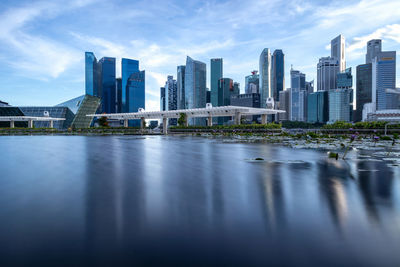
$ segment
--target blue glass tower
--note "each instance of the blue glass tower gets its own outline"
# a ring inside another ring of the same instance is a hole
[[[117,113],[121,113],[122,93],[122,80],[121,78],[117,78],[116,81],[116,92],[117,96],[116,101],[116,107]]]
[[[206,64],[202,62],[194,60],[188,56],[186,61],[185,78],[185,105],[186,109],[200,108],[204,108],[206,105]],[[189,119],[189,124],[202,125],[206,124],[205,118],[197,118],[195,119]]]
[[[121,85],[122,89],[121,100],[121,112],[129,112],[129,106],[127,92],[127,88],[128,80],[132,74],[138,72],[139,70],[139,61],[130,59],[122,58],[121,63],[121,70],[122,78]]]
[[[283,50],[278,49],[276,50],[275,50],[272,56],[272,68],[271,72],[272,78],[272,91],[271,89],[272,97],[277,101],[279,101],[279,92],[283,91],[284,87],[285,87],[284,76],[284,55],[282,51]]]
[[[219,97],[218,94],[219,96],[218,86],[219,80],[223,78],[223,59],[221,58],[215,58],[210,60],[210,73],[211,77],[210,78],[211,90],[211,94],[210,99],[213,106],[219,106],[219,100],[218,102]]]
[[[85,52],[85,94],[91,95],[93,96],[97,96],[97,87],[98,89],[97,83],[98,79],[97,74],[97,60],[93,53],[94,52]]]
[[[104,57],[98,61],[98,67],[100,80],[98,93],[102,100],[102,105],[101,112],[110,113],[116,113],[116,91],[115,89],[116,79],[115,75],[116,71],[115,58]]]
[[[185,70],[186,66],[182,65],[177,67],[177,102],[177,108],[180,109],[185,109]]]
[[[139,108],[141,108],[145,109],[145,71],[139,71],[130,75],[126,86],[127,106],[128,110],[125,112],[138,112]],[[135,120],[131,122],[130,121],[129,126],[140,126],[140,120]]]

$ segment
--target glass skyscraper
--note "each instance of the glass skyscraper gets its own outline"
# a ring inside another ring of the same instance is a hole
[[[245,93],[248,94],[255,93],[259,93],[259,76],[257,73],[257,71],[253,71],[252,74],[245,77]]]
[[[85,94],[94,96],[98,96],[97,93],[97,84],[98,80],[97,73],[97,60],[93,52],[85,52]]]
[[[116,71],[116,65],[115,58],[105,57],[99,60],[98,64],[99,76],[100,77],[99,82],[99,89],[98,93],[100,94],[102,101],[101,112],[108,113],[116,113],[116,107],[115,109],[116,99],[116,91],[115,89],[116,79],[115,75]]]
[[[206,64],[202,62],[194,60],[191,57],[187,56],[185,72],[185,105],[186,109],[200,108],[204,108],[206,105]],[[189,124],[202,125],[206,124],[205,118],[197,118],[195,119],[189,119]]]
[[[186,66],[182,65],[177,67],[177,103],[178,109],[185,109],[185,70]]]
[[[218,106],[219,101],[218,100],[219,96],[218,85],[220,79],[223,78],[223,59],[221,58],[214,58],[210,60],[210,70],[211,98],[211,102],[213,106]]]
[[[269,49],[265,48],[260,55],[259,64],[259,80],[260,84],[259,88],[260,92],[260,99],[261,107],[264,108],[266,107],[266,102],[267,98],[271,96],[271,54]]]
[[[291,79],[290,102],[290,106],[291,104],[289,120],[296,121],[306,121],[307,113],[307,92],[305,86],[305,74],[301,73],[300,71],[291,69],[290,76],[291,74]]]
[[[141,108],[145,109],[145,71],[139,71],[130,75],[130,76],[127,83],[126,90],[127,102],[127,106],[128,110],[125,112],[138,112],[139,108]],[[133,122],[129,122],[130,127],[131,126],[140,126],[140,120],[134,120]]]
[[[339,73],[339,60],[335,58],[329,57],[323,57],[319,59],[319,63],[317,65],[317,89],[318,91],[322,91],[336,89],[337,87],[336,81],[337,79],[337,73]]]
[[[238,83],[234,83],[232,79],[228,78],[222,78],[218,80],[218,84],[217,93],[218,91],[216,102],[216,106],[227,106],[231,105],[231,97],[237,95],[239,95],[239,88]],[[222,125],[223,123],[228,121],[230,119],[227,117],[218,117],[217,120],[219,125]]]
[[[349,122],[351,119],[351,111],[350,109],[352,101],[352,97],[351,97],[353,93],[352,89],[335,89],[329,91],[329,123],[333,123],[337,121],[344,121]]]
[[[366,64],[371,63],[372,63],[373,59],[382,51],[382,40],[378,39],[374,39],[367,42],[367,49],[366,60]]]
[[[282,51],[283,50],[278,49],[276,50],[275,50],[272,56],[272,84],[271,97],[273,97],[275,101],[279,101],[279,92],[283,91],[283,90],[285,86],[284,67],[284,55]]]
[[[165,87],[160,87],[160,111],[166,111],[166,92]]]
[[[177,110],[177,81],[173,79],[173,76],[168,76],[165,85],[165,96],[167,108],[167,110]],[[173,119],[169,119],[169,124],[172,125],[177,125],[177,119],[175,118],[171,118]]]
[[[353,82],[353,78],[351,70],[351,68],[349,68],[342,72],[338,73],[337,76],[337,88],[345,89],[349,89],[352,88]]]
[[[329,111],[328,100],[328,91],[319,91],[312,93],[308,94],[307,99],[307,122],[312,123],[326,123],[328,120]]]
[[[121,99],[121,111],[124,112],[129,112],[130,109],[128,101],[129,101],[127,85],[128,84],[128,80],[133,73],[139,72],[139,61],[130,59],[122,58],[121,63],[122,84],[121,85],[122,90]]]
[[[362,113],[364,105],[372,102],[372,63],[368,63],[366,64],[358,65],[356,69],[356,109],[355,114],[354,121],[362,121]]]
[[[116,81],[116,96],[117,94],[116,101],[116,107],[117,113],[121,113],[122,111],[122,80],[121,78],[117,78]]]
[[[345,48],[345,39],[343,35],[339,35],[331,41],[331,57],[337,60],[338,60],[339,72],[341,72],[345,71],[346,67]]]
[[[398,95],[393,93],[389,93],[388,90],[395,90],[396,86],[395,82],[396,78],[396,51],[387,51],[383,52],[380,52],[373,61],[372,66],[373,76],[372,74],[373,83],[372,88],[373,92],[376,92],[376,110],[389,109],[394,109],[398,108],[398,103],[397,99]],[[373,103],[374,101],[374,94],[373,96]]]

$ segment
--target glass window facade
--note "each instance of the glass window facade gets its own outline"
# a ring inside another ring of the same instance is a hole
[[[352,106],[350,105],[351,103],[351,95],[354,92],[350,89],[336,89],[334,90],[330,90],[329,93],[329,123],[333,123],[337,121],[342,121],[349,122],[351,119],[351,114],[350,110]]]
[[[218,87],[218,83],[221,78],[223,78],[223,59],[221,58],[215,58],[210,60],[210,73],[211,97],[211,102],[213,106],[218,106],[219,101],[218,100],[219,98],[218,93],[219,95]]]
[[[279,49],[274,51],[272,58],[272,88],[271,93],[272,91],[272,97],[276,100],[274,101],[279,101],[279,92],[283,91],[283,90],[285,86],[284,67],[284,56],[283,51]]]
[[[99,92],[101,92],[101,97],[102,101],[101,108],[101,112],[108,113],[116,113],[116,90],[115,86],[116,82],[116,75],[115,77],[116,69],[116,63],[115,58],[105,57],[99,60],[98,68],[100,75]]]
[[[246,94],[253,93],[259,93],[259,76],[257,73],[257,71],[253,71],[252,74],[245,77],[245,92]]]
[[[307,99],[307,122],[312,123],[326,123],[328,120],[328,114],[329,110],[328,101],[328,91],[319,91],[312,93],[308,94]]]
[[[3,106],[1,107],[0,108],[0,116],[4,116],[2,117],[9,116],[24,116],[24,113],[17,107]],[[28,122],[20,122],[16,121],[14,124],[15,127],[22,128],[27,128],[28,126]],[[0,128],[6,128],[10,127],[10,122],[4,121],[0,121]]]
[[[260,55],[259,64],[259,80],[260,84],[259,86],[261,101],[261,107],[264,108],[266,107],[266,101],[269,96],[270,98],[271,92],[270,93],[271,87],[271,56],[270,49],[266,48],[265,48]]]
[[[166,92],[165,87],[160,87],[160,111],[166,111]]]
[[[356,109],[354,117],[354,121],[362,121],[362,111],[365,104],[372,102],[372,63],[358,65],[356,69]]]
[[[320,91],[335,89],[337,88],[336,79],[337,81],[337,74],[339,71],[339,60],[335,58],[329,57],[323,57],[319,59],[319,62],[317,66],[317,90]]]
[[[182,65],[177,67],[177,95],[178,99],[177,106],[178,104],[178,109],[185,109],[185,70],[186,66]]]
[[[396,51],[388,51],[386,52],[382,52],[377,55],[376,60],[373,64],[375,68],[373,66],[373,71],[376,71],[376,109],[379,110],[395,108],[399,108],[396,103],[394,108],[392,105],[391,98],[395,96],[391,94],[387,94],[387,89],[392,89],[392,90],[396,88]],[[389,98],[389,102],[387,101]]]
[[[129,104],[127,113],[128,112],[138,112],[139,108],[141,108],[145,109],[145,71],[141,71],[134,73],[129,77],[126,89],[127,89],[128,104]],[[140,120],[129,121],[129,126],[133,126],[138,127],[140,126]]]
[[[68,107],[75,115],[79,108],[79,107],[81,104],[85,96],[86,95],[82,95],[82,96],[77,97],[62,103],[61,103],[55,106],[58,107]]]
[[[85,52],[85,93],[88,95],[96,96],[98,94],[97,89],[98,88],[97,84],[98,80],[97,73],[97,60],[93,53],[91,52]]]
[[[352,88],[353,84],[353,78],[351,70],[351,68],[349,68],[342,72],[338,73],[337,76],[337,88],[345,89],[349,89]]]
[[[67,107],[30,107],[20,107],[20,111],[21,110],[25,116],[40,117],[44,117],[44,112],[47,111],[49,112],[49,116],[55,118],[65,118],[65,121],[53,121],[53,127],[60,130],[69,128],[70,127],[75,116],[71,110]],[[50,121],[34,121],[34,126],[38,128],[46,128],[50,127]]]
[[[122,91],[121,98],[121,112],[129,112],[129,107],[128,92],[127,88],[128,80],[132,74],[139,71],[139,61],[125,58],[122,58],[121,63],[121,73],[122,77],[121,84]]]
[[[185,78],[185,105],[186,109],[199,108],[204,108],[206,105],[206,64],[202,62],[194,60],[188,56],[186,61]],[[188,122],[192,125],[206,125],[206,118],[191,118]]]

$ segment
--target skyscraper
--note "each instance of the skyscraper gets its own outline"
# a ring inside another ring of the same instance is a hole
[[[340,35],[335,38],[332,40],[331,41],[331,57],[336,59],[338,60],[339,70],[341,72],[343,72],[346,68],[345,48],[345,40],[344,36],[340,34]]]
[[[271,92],[271,54],[269,49],[265,48],[260,55],[259,64],[259,80],[260,84],[259,88],[260,92],[260,97],[261,107],[264,108],[266,107],[266,101],[269,96],[270,98]]]
[[[337,73],[337,88],[344,89],[348,89],[352,88],[353,82],[353,78],[351,70],[351,68],[349,68],[344,71],[339,73]]]
[[[213,106],[217,106],[218,104],[218,82],[223,76],[223,59],[221,58],[214,58],[210,60],[210,72],[211,98],[211,102]]]
[[[351,119],[350,114],[351,116],[350,104],[351,106],[352,100],[352,90],[350,89],[335,89],[328,92],[329,96],[329,123],[333,123],[337,121],[344,121],[349,122]]]
[[[97,60],[93,52],[85,52],[85,94],[94,96],[98,96],[97,91],[98,86],[97,84],[98,80],[97,73]]]
[[[278,49],[274,51],[272,58],[272,68],[271,72],[272,78],[272,82],[271,97],[272,97],[276,100],[274,101],[279,101],[279,92],[283,90],[285,86],[284,67],[284,55],[282,51],[283,50]]]
[[[124,112],[128,112],[128,110],[130,110],[128,102],[128,98],[129,98],[127,94],[128,93],[127,86],[128,80],[132,74],[139,71],[139,61],[130,59],[122,58],[121,63],[122,84],[121,87],[122,87],[121,104],[122,104],[121,111]]]
[[[367,48],[366,61],[365,59],[366,64],[371,63],[372,63],[373,59],[382,51],[382,40],[378,39],[374,39],[367,42]]]
[[[116,81],[116,96],[117,94],[116,101],[116,107],[117,113],[121,113],[122,97],[122,80],[121,78],[117,78]]]
[[[245,77],[245,93],[248,94],[255,93],[259,93],[259,75],[258,75],[256,70],[255,70],[251,72],[253,73],[252,74]]]
[[[177,81],[173,79],[173,76],[169,75],[165,84],[165,90],[166,100],[167,110],[177,110]],[[177,119],[175,118],[173,118],[169,120],[169,124],[172,125],[177,125]]]
[[[328,95],[328,91],[319,91],[308,94],[307,99],[307,122],[312,123],[325,123],[328,121],[329,117]]]
[[[137,71],[139,72],[132,73],[128,79],[126,87],[127,107],[127,112],[138,112],[139,108],[145,109],[145,71]],[[140,126],[140,120],[129,121],[129,126]]]
[[[284,113],[279,113],[278,115],[278,119],[279,121],[290,120],[291,106],[290,101],[291,93],[291,89],[289,88],[278,93],[280,94],[279,100],[280,98],[279,105],[279,110],[283,110],[286,112]]]
[[[185,66],[183,65],[181,66],[177,66],[177,103],[178,109],[185,109]]]
[[[166,111],[166,92],[165,87],[160,87],[160,111]]]
[[[368,63],[366,64],[362,64],[357,66],[356,71],[356,109],[354,119],[354,121],[362,121],[362,112],[365,104],[372,102],[372,63]]]
[[[296,121],[306,121],[307,113],[307,92],[305,86],[305,75],[299,71],[292,68],[290,73],[291,77],[290,103],[291,107],[290,108],[290,113],[289,120]]]
[[[115,105],[116,101],[116,92],[115,88],[116,80],[115,74],[116,72],[116,65],[115,58],[107,57],[103,57],[98,61],[99,80],[98,93],[102,100],[101,103],[101,112],[108,113],[115,113],[116,111]]]
[[[336,84],[337,72],[338,74],[340,69],[339,67],[339,63],[338,59],[330,57],[323,57],[319,59],[319,63],[317,65],[317,89],[318,91],[322,91],[336,89]]]
[[[239,90],[238,85],[234,86],[233,80],[229,78],[222,78],[218,80],[218,86],[217,93],[218,91],[216,102],[216,106],[227,106],[231,104],[230,99],[231,101],[231,97],[235,95],[239,95]],[[219,125],[221,125],[229,120],[229,118],[225,117],[218,117],[217,120]]]
[[[194,60],[191,57],[187,56],[185,72],[185,109],[200,108],[204,108],[206,105],[206,64],[202,62]],[[194,119],[190,119],[189,122],[190,124],[201,125],[205,125],[207,121],[203,118],[198,118]]]
[[[389,109],[394,109],[398,108],[398,95],[393,93],[388,92],[391,90],[395,90],[396,86],[396,51],[385,51],[383,52],[379,52],[372,62],[372,82],[373,102],[376,103],[376,110]],[[375,92],[376,94],[376,99],[374,102]]]

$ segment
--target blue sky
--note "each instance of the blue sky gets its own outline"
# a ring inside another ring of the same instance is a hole
[[[301,1],[297,0],[279,1],[272,0],[244,1],[150,1],[73,0],[69,1],[13,1],[1,0],[0,8],[0,99],[14,105],[54,105],[84,93],[84,51],[93,51],[98,59],[104,56],[117,57],[117,76],[120,76],[120,57],[134,58],[140,61],[140,68],[146,70],[146,110],[159,110],[159,87],[163,85],[168,74],[176,76],[176,66],[185,64],[186,55],[206,63],[208,75],[210,58],[221,56],[224,60],[224,76],[239,82],[244,92],[244,77],[258,68],[258,58],[263,48],[282,49],[285,55],[286,87],[290,87],[289,72],[291,66],[305,73],[307,80],[315,79],[317,62],[320,57],[330,55],[329,45],[331,39],[342,33],[346,37],[347,49],[347,67],[353,67],[354,75],[356,65],[365,63],[366,41],[375,38],[383,38],[383,50],[397,50],[397,62],[400,54],[400,0],[336,1]],[[399,62],[397,68],[397,87],[400,81]]]

